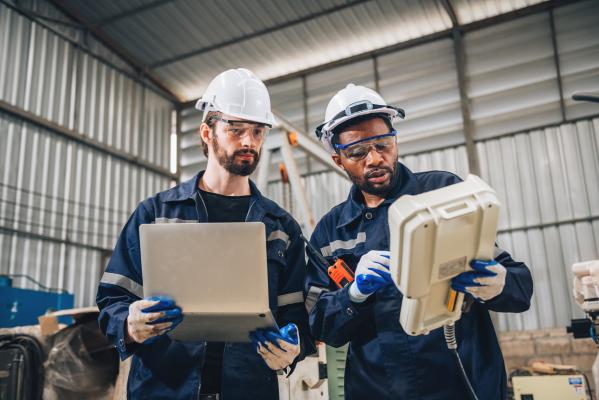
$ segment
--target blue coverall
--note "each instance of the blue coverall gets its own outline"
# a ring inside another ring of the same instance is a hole
[[[310,328],[315,339],[335,347],[349,344],[345,373],[345,399],[434,400],[461,400],[469,397],[444,338],[442,328],[434,330],[429,335],[408,336],[399,323],[402,296],[394,285],[385,286],[360,304],[351,302],[348,296],[348,286],[339,290],[328,276],[325,267],[309,262],[305,289],[307,298],[306,304],[310,314]],[[361,256],[371,250],[389,250],[388,207],[399,197],[406,194],[415,195],[459,182],[459,178],[451,173],[440,171],[414,173],[398,162],[398,178],[391,192],[382,204],[375,208],[366,208],[360,190],[354,184],[347,200],[333,208],[318,224],[311,238],[311,243],[332,263],[335,258],[342,258],[354,271]],[[468,375],[479,398],[487,400],[506,398],[506,375],[503,358],[488,311],[507,312],[523,312],[529,308],[533,287],[530,271],[524,263],[514,261],[507,252],[496,248],[495,260],[507,269],[504,291],[495,298],[485,303],[475,302],[456,324],[458,350]]]
[[[99,285],[96,301],[100,310],[99,320],[100,328],[115,345],[122,360],[133,355],[127,390],[129,399],[196,399],[200,390],[200,382],[206,344],[176,341],[164,335],[151,344],[125,343],[126,323],[129,304],[143,297],[143,281],[140,256],[139,235],[139,225],[153,223],[202,222],[208,221],[207,211],[197,187],[203,171],[196,177],[147,199],[140,203],[121,232],[112,256]],[[250,180],[251,194],[250,204],[246,220],[264,222],[266,234],[269,304],[280,327],[294,322],[300,330],[301,351],[296,361],[315,351],[308,327],[308,318],[304,303],[303,285],[305,276],[304,244],[300,237],[301,229],[292,217],[274,202],[262,196],[254,184]],[[271,370],[250,343],[226,343],[223,356],[222,399],[278,399],[278,383],[275,371]],[[230,243],[231,252],[235,250],[235,243]]]

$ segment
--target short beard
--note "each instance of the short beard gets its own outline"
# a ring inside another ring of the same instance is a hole
[[[254,172],[258,164],[261,154],[251,149],[244,149],[235,151],[233,154],[229,155],[219,146],[217,137],[213,134],[212,139],[212,147],[213,151],[216,156],[219,163],[227,171],[232,174],[240,176],[249,176]],[[243,161],[239,164],[235,163],[235,157],[241,154],[252,154],[254,158],[253,162]]]
[[[388,195],[396,184],[397,176],[397,168],[395,163],[392,167],[381,167],[370,171],[366,173],[362,176],[357,176],[353,175],[348,172],[348,176],[353,183],[362,191],[369,194],[379,197],[384,198]],[[384,185],[374,185],[370,183],[368,179],[373,172],[384,170],[389,172],[390,178],[388,183]]]

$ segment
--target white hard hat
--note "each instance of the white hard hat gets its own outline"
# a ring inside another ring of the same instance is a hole
[[[195,107],[199,110],[204,111],[203,122],[208,112],[213,111],[218,111],[228,115],[246,120],[266,124],[272,127],[276,122],[271,111],[271,106],[269,94],[267,89],[263,82],[247,69],[242,68],[230,69],[221,73],[211,81],[202,97],[198,100]]]
[[[337,92],[329,102],[326,109],[324,122],[316,128],[316,134],[327,150],[333,152],[334,148],[331,142],[334,128],[347,121],[363,115],[372,114],[387,116],[391,122],[398,117],[404,119],[405,113],[403,109],[387,105],[385,101],[378,93],[373,90],[363,86],[357,86],[350,82],[344,89]]]

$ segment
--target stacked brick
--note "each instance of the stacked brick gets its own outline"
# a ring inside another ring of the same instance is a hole
[[[594,382],[592,372],[592,366],[597,356],[599,349],[591,339],[575,339],[562,328],[540,330],[509,332],[501,333],[499,339],[505,361],[508,376],[515,369],[528,366],[535,361],[544,361],[549,363],[558,364],[574,365],[585,374],[590,382],[592,388],[594,391]]]

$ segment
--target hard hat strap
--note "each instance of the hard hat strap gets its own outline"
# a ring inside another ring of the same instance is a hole
[[[363,111],[370,110],[375,110],[383,108],[388,108],[397,111],[399,117],[403,119],[405,116],[405,111],[400,108],[392,106],[374,104],[368,100],[362,100],[353,103],[349,105],[343,110],[335,115],[329,122],[342,118],[346,116],[350,116],[362,113]]]

